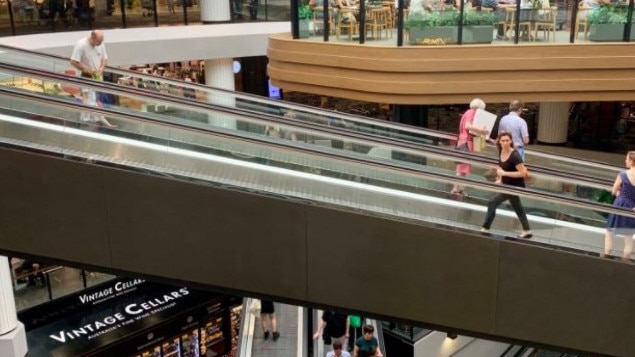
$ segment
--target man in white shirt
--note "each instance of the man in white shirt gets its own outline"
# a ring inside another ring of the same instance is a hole
[[[104,34],[102,30],[92,30],[89,36],[79,40],[74,47],[70,60],[71,65],[79,70],[82,77],[91,78],[95,80],[103,80],[103,72],[107,62],[107,55],[104,43]],[[107,121],[105,117],[88,113],[82,113],[80,117],[80,121],[96,124],[102,124],[111,128],[116,127]],[[83,102],[88,105],[100,107],[103,104],[98,100],[96,92],[91,90],[82,90]]]
[[[107,62],[107,55],[104,43],[104,35],[102,30],[93,30],[88,37],[80,39],[76,44],[73,50],[70,60],[71,65],[79,70],[82,76],[95,79],[100,79]]]

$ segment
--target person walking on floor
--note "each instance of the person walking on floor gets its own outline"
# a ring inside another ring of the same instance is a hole
[[[457,150],[472,153],[474,150],[474,135],[470,132],[475,132],[484,135],[490,134],[486,128],[479,128],[472,124],[477,110],[478,109],[485,110],[486,104],[481,99],[475,98],[470,102],[469,109],[462,115],[459,127],[459,132],[456,146]],[[464,177],[471,173],[472,167],[470,163],[465,163],[461,162],[456,164],[456,176]],[[455,183],[451,191],[452,194],[464,194],[463,187]]]
[[[341,346],[346,346],[349,335],[349,319],[347,314],[340,313],[333,311],[325,310],[322,315],[322,317],[317,329],[313,336],[314,340],[319,338],[320,334],[322,334],[325,345],[330,345],[336,341],[339,341]]]
[[[273,302],[268,300],[261,300],[261,306],[260,321],[263,333],[264,339],[266,340],[270,337],[270,332],[267,328],[266,320],[269,319],[271,327],[272,337],[273,341],[277,341],[280,336],[277,327],[277,321]]]
[[[525,187],[525,178],[527,175],[527,171],[519,154],[514,148],[511,134],[506,132],[501,132],[498,137],[497,145],[499,152],[499,160],[496,183],[519,187]],[[489,200],[487,213],[481,231],[488,232],[496,215],[496,210],[499,205],[505,201],[509,201],[521,223],[523,231],[517,235],[520,238],[531,238],[532,234],[526,214],[518,196],[504,193],[500,193],[495,195]]]
[[[502,117],[499,123],[498,132],[499,135],[504,132],[510,133],[513,141],[514,150],[518,153],[523,161],[525,161],[525,146],[529,144],[529,140],[528,127],[526,122],[521,116],[524,107],[524,103],[518,100],[515,100],[510,103],[509,110],[510,108],[510,113]]]
[[[168,12],[172,14],[175,14],[174,0],[166,0],[167,5],[168,9]]]
[[[631,151],[626,154],[625,163],[627,169],[620,172],[616,178],[612,188],[612,194],[617,197],[613,203],[613,207],[635,211],[635,151]],[[613,239],[616,234],[624,236],[624,250],[622,256],[623,260],[630,260],[633,248],[633,239],[635,232],[635,218],[631,217],[614,214],[609,214],[606,225],[604,252],[602,256],[610,255],[613,247]]]
[[[353,351],[353,357],[383,357],[383,355],[380,351],[377,338],[374,335],[374,327],[371,325],[365,325],[363,328],[363,335],[355,341],[355,345]]]

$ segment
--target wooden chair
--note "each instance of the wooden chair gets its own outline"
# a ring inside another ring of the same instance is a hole
[[[395,3],[391,1],[387,2],[383,2],[382,5],[384,8],[388,8],[389,14],[389,16],[388,21],[391,27],[392,28],[396,28],[396,10]]]
[[[382,31],[385,31],[387,36],[390,32],[390,36],[392,39],[392,28],[390,22],[390,7],[383,7],[376,9],[370,9],[367,13],[367,20],[365,25],[366,31],[371,30],[372,32],[373,38],[378,39],[382,37]]]
[[[350,9],[342,8],[339,12],[337,17],[336,30],[336,37],[339,41],[342,30],[346,30],[348,35],[348,40],[352,42],[353,34],[357,33],[358,25],[358,21],[350,21],[355,18],[352,15],[355,13]]]
[[[546,40],[549,40],[551,34],[553,34],[553,41],[555,42],[556,38],[555,34],[557,25],[556,22],[557,13],[558,9],[557,6],[553,6],[548,9],[543,10],[546,11],[540,15],[534,26],[534,38],[537,38],[537,33],[542,30]]]
[[[508,36],[509,31],[515,31],[516,25],[515,19],[516,15],[516,7],[507,7],[503,10],[505,10],[505,20],[503,23],[504,34],[505,38],[511,39],[514,37]],[[519,21],[519,29],[520,33],[526,32],[527,34],[531,34],[532,27],[531,22],[527,21]]]
[[[575,27],[576,38],[580,37],[579,36],[579,30],[581,25],[583,28],[583,39],[586,40],[588,39],[589,25],[587,19],[588,16],[593,9],[590,7],[580,5],[578,10]]]
[[[409,36],[409,32],[407,29],[403,29],[403,37],[404,41],[408,41]],[[404,22],[407,20],[409,12],[409,8],[404,8],[403,12],[403,16]],[[395,27],[396,29],[397,16],[395,16]],[[395,10],[398,11],[398,9]]]
[[[317,32],[324,29],[324,22],[322,17],[324,8],[322,6],[318,6],[313,9],[312,17],[313,35],[317,35]],[[332,20],[332,13],[329,9],[329,17],[328,21],[329,25],[329,30],[330,34],[334,33],[335,31]]]

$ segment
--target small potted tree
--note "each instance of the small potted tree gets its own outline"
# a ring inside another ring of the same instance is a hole
[[[625,25],[627,21],[627,7],[602,6],[588,13],[587,18],[589,26],[589,41],[621,41],[623,38]],[[633,38],[635,34],[635,25],[631,29],[631,38]]]
[[[446,10],[429,12],[424,11],[411,13],[408,18],[404,23],[404,27],[409,31],[409,40],[410,44],[441,44],[456,43],[458,38],[458,33],[459,13],[454,7]]]
[[[310,33],[310,26],[312,19],[312,9],[306,4],[300,5],[298,10],[299,28],[299,38],[308,38]]]
[[[494,32],[494,25],[498,22],[498,18],[495,13],[487,11],[465,11],[463,17],[463,28],[462,43],[492,43]]]

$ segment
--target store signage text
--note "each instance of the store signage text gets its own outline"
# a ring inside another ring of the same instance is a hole
[[[119,281],[112,286],[106,288],[96,292],[89,294],[84,294],[79,296],[79,299],[82,304],[101,301],[108,298],[125,293],[129,289],[138,285],[146,281],[138,278],[134,280],[126,281]]]
[[[83,337],[93,338],[134,322],[134,321],[151,315],[151,314],[159,312],[176,304],[175,300],[185,296],[190,295],[188,289],[183,287],[168,294],[139,303],[133,303],[126,305],[123,312],[118,312],[101,319],[72,330],[62,330],[55,334],[48,335],[50,338],[61,343],[65,343],[68,341]]]

